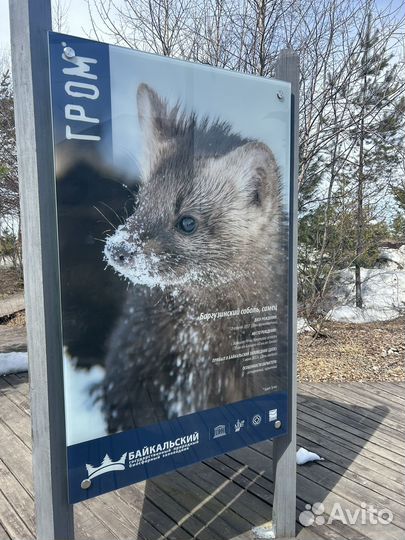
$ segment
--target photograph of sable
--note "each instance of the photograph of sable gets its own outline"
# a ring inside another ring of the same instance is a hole
[[[113,270],[118,281],[127,283],[122,313],[116,320],[106,344],[105,375],[102,385],[102,405],[109,433],[135,428],[206,409],[232,403],[277,390],[281,371],[278,363],[286,347],[286,289],[288,232],[279,169],[272,151],[267,144],[255,139],[245,138],[226,121],[184,111],[180,98],[174,107],[150,85],[141,82],[136,89],[137,112],[143,147],[139,183],[132,213],[106,237],[103,255],[109,271]]]

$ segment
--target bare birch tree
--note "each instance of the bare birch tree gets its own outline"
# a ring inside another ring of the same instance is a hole
[[[398,45],[405,17],[395,2],[380,3],[374,0],[203,0],[197,3],[185,0],[87,0],[92,22],[92,35],[138,49],[267,77],[273,76],[274,62],[280,49],[288,47],[299,52],[301,60],[300,87],[300,151],[299,198],[301,217],[307,219],[304,229],[312,218],[317,227],[316,236],[301,260],[301,285],[307,316],[317,321],[337,269],[353,264],[357,269],[357,305],[361,305],[361,286],[360,265],[364,263],[371,240],[366,240],[367,230],[373,231],[370,238],[375,239],[373,224],[376,219],[387,218],[387,210],[378,198],[378,193],[392,193],[392,177],[382,172],[376,161],[370,163],[369,130],[373,119],[374,144],[378,146],[378,124],[404,89],[402,79],[394,92],[379,102],[363,108],[354,105],[353,99],[362,90],[366,96],[368,77],[364,78],[365,44],[365,21],[369,18],[371,27],[380,29],[376,47],[389,55]],[[375,171],[382,177],[378,184],[364,181],[366,172]],[[356,237],[354,248],[347,239]],[[395,145],[386,138],[385,145]]]

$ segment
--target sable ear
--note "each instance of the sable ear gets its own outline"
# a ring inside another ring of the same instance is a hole
[[[147,180],[151,172],[154,168],[164,150],[168,146],[169,142],[165,135],[165,126],[167,122],[168,113],[166,104],[151,87],[143,83],[138,87],[137,94],[137,100],[138,116],[144,142],[144,149],[143,172],[144,180]]]
[[[223,158],[227,161],[226,165],[237,187],[248,196],[250,203],[259,206],[267,198],[269,194],[276,194],[278,187],[278,174],[276,162],[272,152],[267,145],[257,142],[250,142],[232,151]]]

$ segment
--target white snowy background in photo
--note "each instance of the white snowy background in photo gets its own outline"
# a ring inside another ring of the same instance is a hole
[[[179,103],[187,115],[194,111],[200,119],[206,116],[211,120],[221,120],[229,123],[233,131],[245,138],[256,139],[268,145],[273,152],[280,169],[285,207],[289,207],[288,192],[290,159],[288,150],[290,143],[290,122],[289,118],[290,90],[288,83],[254,76],[248,76],[226,70],[221,70],[205,65],[165,58],[161,56],[138,52],[122,47],[110,46],[111,107],[114,163],[130,175],[134,174],[141,164],[143,151],[143,135],[139,125],[136,97],[138,88],[141,83],[146,83],[173,107]],[[276,97],[281,91],[282,99]]]
[[[94,388],[104,379],[104,369],[100,366],[94,366],[90,369],[78,368],[75,365],[75,361],[71,359],[65,353],[64,361],[65,401],[66,429],[67,444],[70,445],[101,437],[107,434],[105,420],[101,408],[101,400],[97,400],[97,392]]]

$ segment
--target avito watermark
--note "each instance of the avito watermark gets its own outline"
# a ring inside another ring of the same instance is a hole
[[[352,525],[358,524],[385,525],[390,524],[393,520],[393,515],[392,511],[386,508],[378,509],[373,506],[363,502],[354,510],[344,508],[342,504],[338,502],[334,503],[329,513],[325,515],[325,504],[317,502],[312,505],[306,504],[305,509],[299,516],[299,522],[305,527],[313,525],[320,525],[331,524],[335,522]]]

